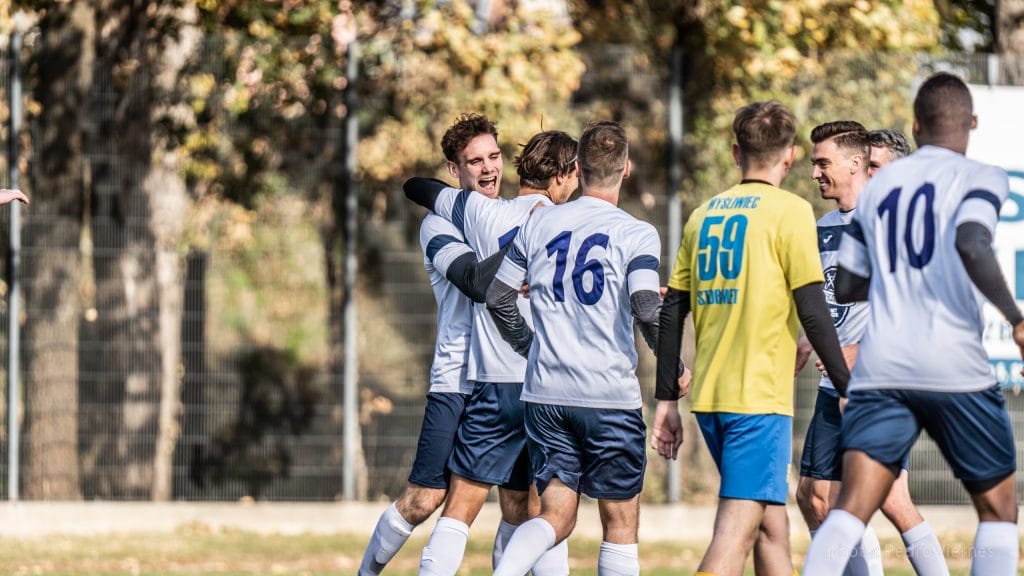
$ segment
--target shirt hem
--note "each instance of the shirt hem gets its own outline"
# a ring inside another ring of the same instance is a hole
[[[521,401],[540,404],[586,408],[607,409],[632,410],[642,408],[643,404],[641,400],[626,402],[582,402],[556,398],[547,398],[525,393],[521,397]]]

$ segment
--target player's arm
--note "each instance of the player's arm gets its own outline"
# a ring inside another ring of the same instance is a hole
[[[448,184],[440,180],[432,178],[412,177],[405,182],[403,186],[404,193],[408,199],[434,212],[435,205],[439,196],[444,189],[449,187]]]
[[[463,254],[453,261],[445,273],[445,277],[465,295],[477,303],[485,303],[487,290],[492,282],[499,267],[507,252],[509,244],[506,246],[491,256],[482,260],[478,260],[476,254],[471,251]]]
[[[679,357],[683,334],[684,321],[690,310],[690,293],[669,287],[661,304],[657,326],[657,337],[655,349],[657,360],[655,396],[657,400],[677,400],[680,396],[679,377],[683,370]]]
[[[864,301],[868,299],[871,272],[870,261],[866,248],[864,232],[856,218],[845,231],[840,245],[839,266],[836,274],[834,290],[836,301],[843,304]]]
[[[0,205],[8,204],[13,201],[19,201],[25,204],[29,204],[30,202],[27,196],[21,191],[17,189],[0,189]]]
[[[837,391],[845,397],[850,375],[822,288],[822,283],[815,282],[793,290],[793,295],[799,318],[808,339],[822,361]]]
[[[533,340],[533,334],[519,310],[517,303],[520,288],[526,276],[527,261],[524,255],[522,240],[523,231],[521,229],[516,238],[507,244],[507,253],[486,293],[486,305],[503,339],[510,344],[515,351],[523,357],[527,357]]]

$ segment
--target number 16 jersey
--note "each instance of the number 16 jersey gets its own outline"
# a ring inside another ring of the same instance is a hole
[[[810,203],[790,193],[760,181],[746,181],[716,196],[696,208],[684,227],[682,242],[669,283],[672,289],[689,292],[695,327],[696,347],[691,396],[692,412],[724,412],[744,414],[793,414],[793,380],[798,322],[792,290],[824,280],[817,248],[816,223]]]
[[[994,235],[999,210],[1008,195],[1008,177],[1004,170],[977,162],[944,148],[926,146],[878,172],[858,197],[857,212],[840,245],[839,266],[862,277],[870,277],[868,321],[851,378],[850,389],[889,388],[965,392],[984,389],[994,384],[982,342],[982,297],[969,278],[955,245],[957,226],[968,221],[983,225]]]

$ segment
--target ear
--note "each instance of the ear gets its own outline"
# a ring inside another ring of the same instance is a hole
[[[785,155],[784,160],[784,166],[787,172],[795,161],[796,155],[796,146],[791,146],[788,151]]]
[[[625,166],[623,178],[624,180],[630,178],[632,164],[630,159],[627,158],[627,160]]]
[[[863,170],[864,160],[864,156],[861,154],[856,154],[850,157],[851,162],[850,175],[854,174]]]
[[[449,175],[453,178],[457,180],[458,178],[457,166],[455,162],[450,161],[446,161],[446,165]]]
[[[741,159],[740,148],[739,150],[738,144],[734,143],[732,145],[732,154],[735,164],[737,168],[741,167],[742,162]]]
[[[915,117],[913,122],[912,125],[912,133],[915,134],[920,134],[921,130],[921,125],[919,120]]]
[[[972,114],[971,119],[971,130],[973,130],[977,128],[978,124],[978,120],[977,115]]]

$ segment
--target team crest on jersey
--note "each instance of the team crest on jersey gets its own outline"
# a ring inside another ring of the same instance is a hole
[[[824,277],[825,279],[823,289],[834,326],[838,328],[844,324],[848,316],[853,304],[845,304],[837,303],[835,296],[835,289],[834,285],[837,269],[836,265],[824,269]]]

